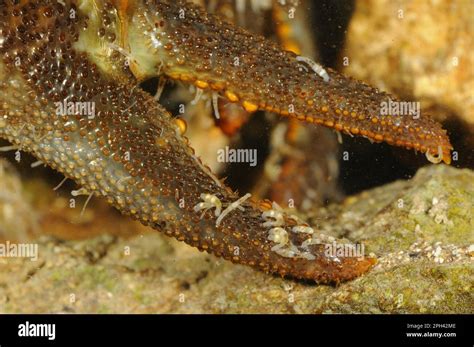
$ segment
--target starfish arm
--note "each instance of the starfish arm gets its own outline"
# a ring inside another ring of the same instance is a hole
[[[218,93],[233,102],[239,102],[248,111],[265,110],[298,119],[305,122],[326,126],[351,135],[362,136],[376,142],[384,141],[392,145],[415,149],[425,153],[431,161],[442,160],[449,164],[451,160],[451,145],[445,130],[427,115],[407,114],[390,111],[390,104],[400,101],[395,97],[330,69],[325,69],[304,57],[283,50],[270,41],[220,20],[217,16],[205,13],[201,8],[179,0],[147,1],[135,6],[140,10],[130,18],[130,46],[131,54],[137,58],[136,70],[138,76],[150,77],[162,72],[170,78],[194,84],[198,88]]]

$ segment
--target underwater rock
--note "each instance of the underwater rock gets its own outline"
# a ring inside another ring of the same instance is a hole
[[[449,2],[445,1],[410,1],[371,0],[356,2],[356,8],[348,30],[346,47],[342,55],[350,59],[345,72],[348,74],[377,86],[382,89],[397,94],[405,99],[421,100],[423,108],[435,107],[431,111],[439,120],[443,120],[448,116],[454,114],[474,129],[474,99],[471,94],[474,89],[474,56],[471,48],[474,43],[474,24],[472,20],[472,14],[474,10],[474,2],[470,1]]]
[[[25,191],[20,178],[13,165],[4,159],[0,158],[0,240],[26,240],[28,236],[34,233],[37,229],[38,224],[37,215],[34,209],[31,205]]]
[[[84,241],[59,241],[51,237],[39,239],[39,259],[35,262],[21,258],[0,258],[0,313],[13,313],[67,312],[76,313],[366,313],[472,313],[474,306],[474,197],[474,172],[445,166],[430,166],[420,170],[412,180],[399,181],[350,197],[342,204],[314,211],[309,219],[326,233],[364,243],[366,253],[374,253],[378,258],[378,263],[371,271],[352,281],[335,286],[298,282],[269,275],[221,260],[156,233],[145,233],[132,239],[107,235]]]

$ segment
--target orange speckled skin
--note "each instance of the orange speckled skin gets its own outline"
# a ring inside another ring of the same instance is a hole
[[[287,114],[288,104],[294,104],[296,112],[292,116],[345,131],[364,135],[371,138],[381,135],[387,142],[427,150],[442,146],[444,156],[449,154],[449,141],[439,125],[427,117],[417,121],[405,118],[397,128],[377,115],[377,105],[386,95],[330,70],[331,80],[328,84],[314,74],[301,69],[293,54],[282,51],[262,38],[253,36],[181,1],[63,1],[12,1],[0,0],[0,136],[28,152],[98,196],[102,196],[123,213],[193,246],[237,263],[253,266],[263,271],[321,282],[338,282],[354,278],[371,268],[374,258],[331,258],[325,256],[323,243],[310,246],[309,251],[316,259],[283,257],[270,249],[276,244],[268,239],[269,227],[263,226],[263,204],[247,201],[231,212],[217,226],[213,208],[204,214],[193,209],[201,200],[201,193],[216,195],[225,207],[239,198],[202,164],[167,112],[148,95],[137,87],[137,80],[162,72],[169,77],[190,82],[204,89],[212,89],[251,110],[258,108]],[[78,113],[60,114],[56,103],[65,101],[94,103],[96,115],[90,118]],[[288,232],[289,240],[298,247],[309,236],[291,231],[296,222],[285,214],[283,228]],[[109,43],[122,49],[108,49]],[[156,58],[156,66],[147,63]],[[233,63],[238,56],[240,64]]]
[[[163,72],[172,78],[192,82],[204,89],[208,88],[219,91],[223,95],[231,95],[250,110],[262,109],[308,122],[323,125],[350,134],[364,136],[376,142],[384,141],[392,145],[401,146],[437,155],[440,147],[443,155],[442,159],[448,164],[451,160],[450,152],[452,148],[446,133],[437,122],[423,114],[418,120],[408,116],[391,115],[383,117],[380,113],[382,102],[395,101],[395,97],[329,69],[330,81],[326,82],[305,65],[297,61],[294,53],[284,51],[262,37],[253,35],[242,29],[235,28],[213,16],[205,14],[198,7],[191,7],[184,12],[184,18],[180,18],[180,13],[185,6],[183,1],[149,1],[145,11],[151,17],[157,8],[159,15],[155,17],[157,25],[164,25],[156,36],[164,45],[157,50],[166,62]]]

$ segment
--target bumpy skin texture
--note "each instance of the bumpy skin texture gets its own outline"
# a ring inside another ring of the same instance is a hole
[[[104,197],[123,213],[191,245],[237,263],[249,265],[265,271],[322,282],[337,282],[353,278],[368,270],[375,260],[366,258],[332,258],[325,255],[323,241],[309,246],[307,253],[316,259],[285,257],[272,250],[276,244],[268,239],[270,227],[262,224],[269,220],[261,215],[269,205],[248,200],[232,211],[217,225],[213,207],[205,213],[194,209],[201,201],[202,193],[216,195],[225,208],[240,198],[216,178],[198,159],[169,114],[148,95],[137,87],[138,80],[163,73],[170,77],[191,82],[204,89],[211,88],[236,101],[235,96],[247,109],[264,108],[284,113],[289,103],[294,103],[299,118],[322,120],[327,126],[340,123],[386,136],[395,136],[406,145],[415,147],[418,132],[413,134],[407,129],[419,127],[419,132],[433,137],[420,142],[428,148],[440,145],[448,149],[449,142],[437,124],[428,119],[400,126],[402,133],[397,135],[376,116],[374,105],[384,94],[332,72],[330,83],[325,83],[312,73],[301,71],[294,55],[280,51],[276,46],[224,23],[181,1],[51,1],[0,1],[0,136],[35,156],[96,195]],[[57,112],[57,103],[65,101],[96,103],[96,116],[91,118],[78,114],[67,115]],[[281,227],[298,250],[309,234],[292,232],[292,227],[301,222],[284,214]],[[338,115],[337,110],[355,112],[357,117]],[[241,66],[233,65],[235,56],[240,57]],[[370,122],[370,116],[379,119],[377,124]]]
[[[437,122],[424,115],[418,119],[407,116],[381,116],[381,102],[396,101],[396,98],[353,79],[349,78],[329,69],[330,81],[326,82],[307,67],[296,59],[297,55],[282,50],[262,37],[254,36],[242,29],[237,29],[213,16],[207,15],[195,7],[186,8],[184,1],[150,1],[145,6],[144,13],[147,20],[143,22],[143,29],[152,22],[159,27],[147,35],[150,41],[150,46],[164,63],[163,72],[172,78],[194,83],[198,87],[218,91],[233,101],[239,101],[249,112],[259,109],[278,113],[285,116],[295,117],[303,121],[323,125],[350,134],[364,136],[376,142],[384,141],[392,145],[408,147],[438,156],[440,148],[443,160],[449,164],[451,146],[446,133]]]

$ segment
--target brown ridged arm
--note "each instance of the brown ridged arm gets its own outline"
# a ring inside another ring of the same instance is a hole
[[[198,7],[189,5],[185,1],[167,0],[161,1],[151,0],[136,6],[137,10],[131,18],[129,48],[137,63],[135,70],[137,76],[150,77],[162,73],[171,78],[193,84],[199,88],[215,92],[234,102],[240,102],[247,111],[265,110],[287,116],[295,117],[299,120],[325,126],[352,135],[363,136],[376,142],[384,141],[392,145],[415,149],[424,153],[432,161],[442,160],[449,164],[451,160],[451,145],[446,133],[437,122],[425,115],[413,115],[384,112],[383,105],[400,101],[395,97],[327,68],[327,75],[316,65],[304,58],[282,50],[270,41],[224,22],[214,15],[207,14]]]

